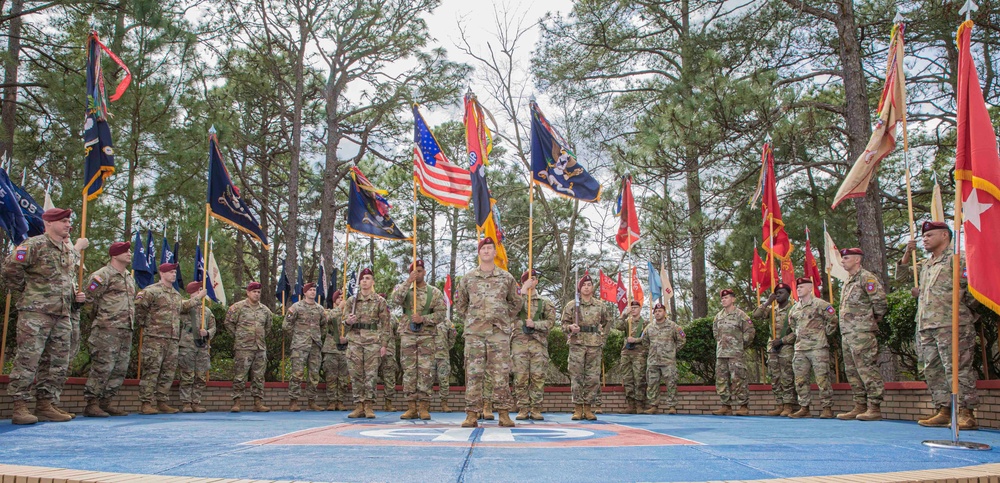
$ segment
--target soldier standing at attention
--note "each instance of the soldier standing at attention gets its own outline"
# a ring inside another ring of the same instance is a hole
[[[401,415],[399,419],[430,419],[429,407],[433,389],[435,341],[438,325],[446,321],[446,307],[443,294],[438,288],[428,285],[425,281],[426,274],[423,260],[416,260],[415,264],[410,263],[408,279],[395,287],[391,296],[393,304],[402,308],[403,316],[400,321],[400,356],[403,373],[403,390],[407,400],[407,411]],[[418,311],[414,314],[414,304]],[[414,284],[416,295],[414,299]]]
[[[433,372],[437,381],[439,389],[438,392],[442,412],[451,412],[451,408],[448,405],[447,400],[450,390],[450,372],[451,367],[450,352],[455,343],[457,336],[457,331],[452,321],[447,319],[435,328],[435,343],[434,366]]]
[[[842,266],[851,276],[842,288],[840,310],[840,323],[846,375],[852,388],[855,406],[850,412],[837,415],[838,419],[846,420],[855,419],[865,421],[881,420],[880,406],[883,399],[884,383],[877,366],[878,350],[877,333],[879,324],[887,311],[887,301],[884,289],[876,276],[861,266],[864,254],[860,248],[842,249]]]
[[[596,401],[600,385],[601,367],[605,338],[614,321],[614,317],[608,306],[602,301],[594,296],[594,285],[589,275],[585,274],[578,282],[577,289],[579,296],[579,305],[574,301],[567,303],[562,312],[561,322],[569,335],[568,369],[571,380],[572,399],[574,404],[573,420],[597,420],[592,408]]]
[[[686,341],[686,336],[682,328],[672,321],[666,318],[666,309],[662,303],[657,303],[653,309],[654,321],[642,332],[642,339],[648,343],[647,376],[647,400],[650,406],[643,414],[655,414],[659,411],[660,387],[661,382],[666,385],[666,414],[676,414],[677,400],[676,396],[678,373],[676,363],[676,352],[682,348]]]
[[[182,412],[189,413],[203,413],[207,410],[200,405],[203,391],[207,385],[206,375],[211,368],[210,341],[216,333],[216,320],[210,309],[206,306],[198,306],[181,317],[180,336],[178,347],[178,367],[180,375],[179,392],[181,401],[183,405]],[[185,291],[190,295],[194,296],[202,287],[202,282],[192,281],[185,286]]]
[[[124,381],[130,360],[132,338],[135,321],[135,302],[136,290],[133,278],[128,272],[132,256],[130,242],[115,242],[109,249],[110,260],[108,264],[91,274],[85,291],[86,297],[85,311],[91,314],[91,332],[88,339],[91,366],[84,392],[87,403],[84,415],[91,417],[125,416],[129,413],[111,406],[111,399],[115,397]]]
[[[344,410],[343,399],[348,390],[349,378],[346,353],[347,347],[347,338],[341,335],[343,328],[343,324],[340,316],[335,316],[335,310],[326,310],[326,333],[322,350],[323,358],[323,370],[328,404],[326,411],[339,411]],[[338,307],[343,296],[341,291],[337,289],[330,297],[332,301],[331,306]]]
[[[749,415],[749,397],[744,360],[746,347],[754,338],[755,330],[749,316],[735,305],[736,300],[734,290],[724,288],[720,293],[723,309],[715,317],[713,324],[713,333],[717,342],[716,355],[716,389],[723,405],[711,414],[745,416]],[[740,407],[731,412],[731,407]]]
[[[917,350],[926,366],[924,372],[935,409],[935,414],[919,419],[918,424],[929,427],[947,427],[951,425],[952,315],[953,263],[952,232],[945,222],[924,222],[922,228],[922,239],[925,250],[930,254],[930,258],[922,263],[919,287],[911,289],[918,302],[917,318],[918,346]],[[965,261],[961,259],[960,296],[958,309],[959,321],[959,403],[958,420],[961,431],[979,429],[974,413],[978,400],[976,385],[977,375],[972,366],[976,335],[974,324],[977,317],[972,310],[978,303],[968,291],[968,281],[965,275]],[[907,265],[917,243],[914,239],[908,244],[903,263]]]
[[[241,412],[240,400],[245,392],[247,374],[250,373],[251,381],[251,395],[254,400],[253,412],[269,412],[269,408],[263,404],[264,379],[267,360],[266,345],[266,335],[272,326],[273,314],[270,309],[260,303],[262,285],[258,282],[250,282],[246,288],[247,298],[231,305],[225,319],[226,327],[234,336],[234,374],[231,412]]]
[[[340,308],[335,310],[334,316],[343,318],[348,327],[348,343],[347,354],[355,409],[347,416],[350,418],[375,418],[373,407],[376,395],[377,374],[380,358],[387,354],[387,346],[390,342],[390,316],[385,299],[374,292],[374,282],[373,270],[366,268],[359,273],[359,293],[343,301]]]
[[[52,208],[42,215],[45,227],[44,234],[30,238],[16,248],[6,259],[2,269],[3,282],[8,290],[20,291],[22,295],[17,303],[18,313],[17,327],[18,347],[9,381],[8,392],[13,401],[12,424],[33,424],[40,420],[58,422],[69,421],[73,417],[54,408],[52,401],[65,381],[69,363],[70,340],[72,329],[71,312],[78,309],[75,305],[85,302],[85,295],[76,285],[71,248],[65,241],[72,227],[71,210]],[[44,354],[49,354],[51,364],[47,374],[39,370],[39,360]],[[33,396],[37,398],[35,415],[27,409],[27,403]]]
[[[396,394],[396,388],[398,377],[400,371],[396,356],[397,348],[397,343],[399,340],[399,321],[391,313],[388,328],[389,338],[386,344],[386,353],[379,358],[379,366],[378,370],[379,378],[383,384],[383,410],[387,412],[394,412],[393,400]],[[387,300],[386,294],[380,292],[378,296]]]
[[[496,248],[492,238],[483,238],[477,246],[479,265],[460,280],[455,297],[455,313],[464,322],[466,385],[466,418],[462,423],[462,427],[476,427],[478,415],[484,409],[483,398],[484,379],[492,379],[492,403],[499,413],[499,425],[503,427],[513,427],[514,423],[509,417],[512,401],[509,384],[510,364],[510,338],[512,323],[523,302],[518,293],[516,281],[508,272],[495,265]]]
[[[788,315],[788,322],[792,332],[776,341],[779,347],[794,345],[793,367],[798,398],[799,410],[789,415],[792,419],[810,417],[810,368],[815,375],[822,406],[821,419],[833,418],[832,403],[833,391],[829,375],[830,369],[829,345],[827,338],[837,330],[837,317],[834,307],[823,299],[814,296],[814,288],[812,279],[805,277],[795,280],[799,301],[793,305]]]
[[[772,385],[772,391],[776,401],[776,408],[766,414],[769,416],[789,416],[793,411],[793,405],[797,403],[792,362],[794,351],[792,342],[783,345],[777,342],[792,333],[789,323],[788,315],[793,304],[790,300],[792,287],[784,283],[779,283],[765,302],[755,309],[751,316],[754,320],[770,322],[772,304],[777,301],[777,306],[774,311],[777,332],[776,338],[768,343],[767,371]]]
[[[641,304],[636,300],[632,300],[630,304],[630,310],[619,319],[616,325],[616,329],[625,332],[625,341],[621,350],[620,363],[623,367],[623,377],[622,382],[626,398],[627,406],[625,414],[636,414],[645,410],[646,400],[646,380],[648,349],[648,343],[642,340],[642,335],[647,325],[641,316]]]
[[[301,299],[289,308],[285,321],[285,331],[291,338],[291,375],[288,388],[290,402],[289,411],[296,412],[300,410],[298,403],[302,390],[301,385],[304,378],[307,385],[306,392],[309,410],[318,411],[323,409],[316,404],[323,345],[323,332],[326,322],[325,310],[316,300],[316,283],[307,283],[303,285]]]
[[[180,336],[180,318],[198,305],[207,292],[203,289],[194,294],[191,299],[186,300],[172,287],[177,275],[177,264],[165,263],[158,267],[159,281],[136,294],[135,310],[138,323],[143,329],[143,344],[142,351],[143,369],[140,381],[140,413],[146,415],[162,413],[173,414],[180,411],[167,404],[177,367],[178,343]],[[152,406],[155,397],[156,407]]]
[[[519,411],[516,419],[544,420],[542,413],[542,404],[546,377],[549,363],[548,348],[548,332],[556,323],[556,313],[554,304],[546,298],[539,296],[536,289],[538,281],[538,272],[533,270],[522,273],[520,291],[525,301],[518,315],[519,326],[514,327],[511,336],[512,369],[514,374],[513,391]],[[526,312],[531,307],[531,318]]]

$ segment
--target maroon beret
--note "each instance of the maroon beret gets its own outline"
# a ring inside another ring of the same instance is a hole
[[[922,225],[922,233],[934,230],[948,230],[950,233],[951,231],[946,222],[925,221]]]
[[[331,301],[335,301],[342,297],[342,292],[341,290],[337,290],[332,293],[331,297]]]
[[[358,279],[360,279],[359,280],[365,276],[365,275],[369,275],[373,278],[375,277],[371,268],[365,268],[360,271]]]
[[[262,287],[261,283],[257,282],[250,282],[247,286],[246,290],[249,292],[250,291],[261,290]]]
[[[637,300],[632,300],[630,304],[630,305],[634,306],[638,306],[640,307],[643,305]]]
[[[44,211],[42,215],[42,220],[51,222],[61,220],[69,217],[73,214],[73,210],[67,209],[52,208]]]
[[[423,260],[422,259],[418,259],[417,261],[416,259],[416,267],[422,268],[426,268]],[[414,263],[410,263],[407,270],[411,272],[414,271]]]
[[[478,243],[478,245],[477,250],[482,248],[483,246],[488,245],[495,245],[495,243],[492,238],[482,238]]]
[[[311,289],[315,288],[317,284],[313,283],[307,283],[303,285],[302,290],[303,293],[307,292]]]
[[[158,266],[158,271],[162,273],[164,272],[168,272],[177,270],[178,266],[178,264],[174,263],[163,263]]]
[[[656,310],[661,309],[665,310],[665,306],[662,303],[658,302],[653,306],[653,310]]]
[[[775,292],[780,289],[784,289],[791,293],[792,289],[790,288],[792,287],[785,283],[779,283],[775,286],[774,290]]]
[[[529,276],[529,270],[525,270],[521,276],[520,281],[522,284],[528,280]],[[539,273],[537,270],[532,269],[531,271],[530,269],[530,277],[538,277]]]
[[[189,294],[193,294],[199,291],[202,287],[202,282],[197,281],[193,281],[188,283],[185,287],[186,292]]]
[[[842,249],[841,252],[840,252],[842,256],[851,255],[858,255],[862,256],[864,255],[863,251],[859,248],[854,247],[856,248],[852,248]]]
[[[594,283],[588,273],[579,279],[577,286],[577,290],[579,291],[584,283]]]
[[[113,257],[119,255],[123,254],[129,251],[131,247],[131,242],[114,242],[109,248],[109,255]]]
[[[720,298],[729,295],[731,296],[735,296],[735,292],[731,289],[727,289],[720,290]]]
[[[801,277],[796,279],[796,285],[807,284],[813,284],[813,282],[811,278],[807,277]]]

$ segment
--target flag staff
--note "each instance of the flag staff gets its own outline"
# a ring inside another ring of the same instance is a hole
[[[418,180],[416,172],[414,172],[413,183],[413,212],[412,227],[413,231],[412,240],[412,260],[413,260],[411,272],[416,269],[417,255],[417,208],[418,204],[417,191],[417,186]],[[412,285],[412,301],[411,322],[417,314],[417,283],[415,279]]]
[[[210,202],[206,202],[205,235],[203,253],[205,254],[202,264],[202,289],[207,290],[208,277],[207,274],[207,265],[209,249],[209,232],[211,213],[211,206]],[[201,329],[205,330],[205,311],[207,302],[204,299],[208,297],[202,297]],[[213,124],[208,131],[210,137],[215,135],[217,132]],[[209,144],[209,148],[211,151],[211,141]],[[209,166],[209,170],[211,170],[211,166]]]
[[[907,118],[904,102],[904,107],[902,111],[902,126],[903,150],[905,169],[905,177],[909,223],[910,239],[913,240],[916,238],[912,191],[911,182],[911,172],[908,157],[908,139]],[[893,34],[898,34],[901,43],[904,30],[904,19],[898,10],[894,20]],[[913,283],[915,288],[919,288],[919,277],[915,252],[911,259],[913,275]],[[895,51],[889,54],[895,56]],[[892,36],[895,41],[895,35]]]
[[[345,248],[343,268],[342,275],[343,275],[342,294],[342,300],[346,301],[347,295],[347,271],[349,247],[350,226],[348,225],[345,230]],[[340,337],[343,338],[345,333],[344,323],[340,323]]]
[[[534,181],[529,179],[529,189],[528,193],[529,203],[529,232],[528,255],[528,265],[527,269],[529,278],[532,276],[533,264],[533,191]],[[525,305],[527,312],[527,319],[531,320],[532,316],[531,311],[531,293],[534,289],[530,287],[526,294],[527,300]],[[529,171],[529,178],[533,176]]]

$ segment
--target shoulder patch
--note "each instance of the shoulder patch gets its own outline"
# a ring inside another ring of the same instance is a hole
[[[101,283],[102,282],[100,278],[95,276],[88,287],[88,291],[93,291],[100,287]]]
[[[835,313],[835,310],[833,306],[831,305],[829,305],[826,310],[828,313],[833,314]]]
[[[15,259],[18,261],[25,261],[27,254],[28,250],[27,246],[23,245],[19,245],[15,250]]]
[[[136,294],[136,300],[138,300],[142,299],[145,295],[146,291],[144,289]]]
[[[873,277],[872,279],[867,279],[865,287],[867,292],[871,293],[875,291],[876,285],[876,281]]]
[[[682,328],[678,327],[678,334],[682,337],[686,337],[684,330]]]
[[[967,267],[963,267],[962,276],[962,278],[968,278],[967,272]]]

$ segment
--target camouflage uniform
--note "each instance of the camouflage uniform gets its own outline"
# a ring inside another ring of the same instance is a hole
[[[821,298],[814,297],[808,302],[797,302],[791,308],[788,315],[788,324],[793,331],[781,338],[784,347],[794,345],[793,366],[798,403],[802,408],[809,408],[811,400],[810,387],[810,369],[814,372],[821,402],[823,408],[832,408],[832,398],[833,394],[830,376],[830,359],[828,339],[837,329],[837,316],[833,306]]]
[[[791,343],[782,345],[778,351],[773,351],[769,341],[767,356],[767,370],[772,388],[772,392],[778,405],[797,404],[795,378],[793,367],[793,359],[795,352]],[[788,318],[790,309],[794,303],[790,298],[783,307],[776,303],[774,312],[775,328],[777,332],[776,338],[783,338],[793,333]],[[771,313],[771,306],[766,304],[758,307],[751,315],[752,319],[770,321]]]
[[[875,275],[864,269],[859,269],[841,289],[840,320],[846,375],[852,388],[854,403],[862,405],[867,403],[882,404],[884,385],[877,364],[878,350],[876,317],[884,316],[887,311],[886,293]]]
[[[16,401],[29,401],[33,395],[40,399],[53,399],[58,395],[65,381],[69,365],[72,327],[71,313],[78,310],[75,303],[76,284],[73,263],[72,249],[66,243],[53,241],[45,234],[30,238],[16,248],[6,259],[2,269],[3,281],[8,290],[23,292],[16,305],[18,310],[17,329],[17,350],[9,380],[8,393]],[[39,361],[43,354],[48,354],[51,363],[47,370],[40,370]]]
[[[81,341],[80,314],[80,310],[70,310],[70,317],[71,329],[67,363],[67,375],[68,377],[74,359],[78,355]],[[38,369],[38,374],[51,374],[51,358],[49,353],[43,353],[39,360]],[[69,247],[73,265],[73,270],[74,274],[79,273],[80,263],[81,259],[73,244],[67,240],[63,242]],[[63,389],[63,384],[53,385],[53,403],[59,403]],[[78,307],[78,304],[74,304],[73,307]]]
[[[419,313],[424,319],[421,330],[417,333],[411,330],[410,321],[414,300],[412,285],[403,283],[396,286],[391,295],[392,303],[401,307],[404,315],[400,320],[399,330],[401,342],[400,347],[400,357],[403,370],[403,390],[408,401],[430,401],[433,389],[435,341],[438,325],[444,324],[447,310],[442,292],[434,286],[425,285],[416,289],[416,302]]]
[[[202,301],[198,299],[185,299],[172,287],[158,282],[147,287],[136,295],[135,309],[138,325],[143,328],[143,339],[142,356],[143,364],[140,382],[140,401],[150,403],[168,401],[177,366],[181,314],[186,314]]]
[[[396,387],[400,372],[399,363],[397,357],[397,342],[399,341],[398,320],[390,315],[389,330],[389,337],[386,347],[386,355],[379,358],[378,377],[382,382],[383,386],[383,397],[387,400],[392,400],[396,394]]]
[[[91,366],[84,392],[86,399],[109,399],[115,396],[123,383],[130,361],[132,339],[136,313],[135,308],[136,289],[133,278],[127,271],[118,272],[109,264],[90,275],[86,290],[85,310],[91,314],[91,331],[88,341],[90,349]]]
[[[607,334],[614,323],[614,316],[608,305],[595,296],[586,302],[581,296],[578,323],[581,329],[579,333],[569,335],[568,369],[571,380],[572,400],[574,404],[592,405],[596,404],[600,386],[603,355],[603,347]],[[575,300],[565,304],[562,314],[561,322],[564,329],[574,323],[576,310]]]
[[[930,258],[921,264],[917,317],[917,324],[920,358],[926,365],[924,372],[934,405],[938,408],[951,406],[952,325],[953,250],[950,246],[938,256]],[[959,306],[959,404],[961,408],[975,409],[978,402],[976,387],[977,374],[972,366],[976,336],[974,324],[976,317],[971,308],[977,303],[968,291],[964,257],[961,263],[963,269],[960,284],[961,296]]]
[[[443,403],[446,400],[450,391],[450,371],[451,367],[450,352],[455,343],[455,340],[457,336],[454,325],[451,321],[446,320],[436,326],[435,341],[434,368],[433,371],[437,380],[439,389],[438,396]]]
[[[226,327],[234,336],[234,373],[232,399],[242,398],[245,393],[247,373],[250,372],[251,384],[251,396],[255,398],[263,398],[264,378],[267,363],[266,342],[266,335],[272,326],[273,312],[261,303],[251,304],[248,298],[237,302],[230,306],[225,319]]]
[[[646,378],[647,372],[648,342],[640,340],[632,349],[628,349],[627,341],[622,347],[619,364],[623,367],[622,382],[626,399],[635,401],[641,406],[646,405],[647,382]],[[618,321],[615,328],[626,333],[625,336],[640,339],[647,325],[643,317],[631,318],[631,333],[628,333],[630,308]]]
[[[647,370],[647,401],[650,407],[657,408],[661,394],[660,385],[663,382],[666,386],[666,406],[671,409],[677,406],[677,386],[678,374],[676,362],[676,352],[682,348],[686,341],[686,336],[682,328],[671,320],[665,318],[661,322],[654,321],[647,326],[642,334],[642,338],[648,347]]]
[[[466,384],[466,412],[479,412],[483,410],[483,399],[484,381],[488,379],[493,383],[491,400],[495,411],[511,411],[513,404],[509,385],[510,363],[510,336],[514,319],[523,302],[514,279],[508,272],[497,267],[487,273],[477,267],[465,275],[459,282],[455,297],[455,313],[464,324]]]
[[[753,340],[755,334],[755,330],[750,318],[743,310],[734,307],[734,311],[727,313],[724,308],[715,317],[713,324],[713,333],[717,342],[716,355],[716,390],[724,406],[737,406],[748,405],[749,397],[744,360],[745,354],[745,346]]]
[[[186,316],[181,317],[180,336],[178,346],[178,367],[180,374],[180,383],[179,387],[180,399],[184,404],[200,404],[202,399],[202,393],[207,383],[206,376],[211,366],[210,347],[209,342],[215,335],[217,330],[215,316],[208,307],[197,306],[194,310],[190,310]],[[198,347],[194,340],[199,337],[202,326],[202,314],[204,310],[204,329],[208,332],[204,347]]]
[[[328,402],[342,402],[348,391],[349,379],[347,360],[347,349],[338,350],[337,345],[340,339],[342,327],[346,330],[340,317],[335,317],[333,310],[327,310],[326,336],[322,347],[324,380],[326,384],[326,394]]]
[[[541,408],[549,363],[548,350],[548,332],[556,323],[556,313],[554,304],[546,298],[537,296],[537,292],[533,291],[534,297],[530,302],[526,301],[517,316],[518,323],[513,329],[511,336],[512,369],[514,374],[514,396],[519,409]],[[532,310],[531,319],[536,327],[527,329],[523,321],[527,319],[527,308],[529,304]]]
[[[386,301],[375,292],[368,294],[360,293],[347,299],[346,308],[357,316],[357,322],[352,325],[346,325],[348,343],[347,356],[354,403],[375,402],[376,390],[381,347],[387,347],[391,341],[391,332],[390,317]],[[340,308],[332,310],[335,318],[345,317]]]
[[[297,400],[301,396],[303,378],[306,383],[306,398],[311,401],[316,399],[318,389],[323,343],[322,337],[326,322],[325,310],[319,303],[309,303],[301,300],[289,307],[284,323],[284,329],[291,339],[291,375],[288,388],[288,395],[291,400]]]

